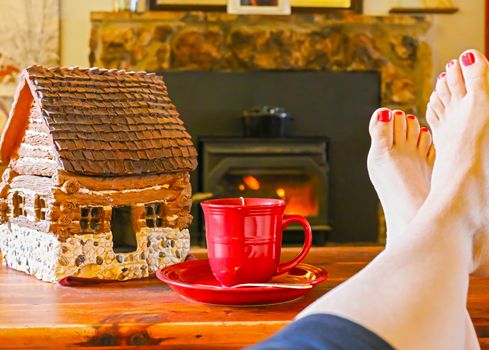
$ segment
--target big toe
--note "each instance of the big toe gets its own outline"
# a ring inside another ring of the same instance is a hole
[[[461,66],[467,92],[470,93],[478,91],[481,89],[487,89],[487,74],[489,70],[489,62],[483,54],[476,50],[468,50],[461,54],[459,59]]]
[[[380,147],[390,149],[393,144],[393,121],[392,114],[391,110],[384,108],[380,108],[374,112],[372,116],[370,121],[369,130],[372,140],[372,147]]]

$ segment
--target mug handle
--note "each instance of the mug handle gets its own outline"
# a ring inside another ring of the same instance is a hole
[[[299,223],[303,227],[305,235],[304,245],[300,253],[292,260],[288,262],[280,264],[277,268],[275,275],[278,275],[287,272],[299,263],[305,258],[309,251],[311,247],[312,243],[312,231],[309,223],[305,217],[298,215],[284,215],[282,222],[282,229],[284,230],[289,224],[294,223]]]

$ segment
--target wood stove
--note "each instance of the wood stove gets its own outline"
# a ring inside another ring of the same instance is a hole
[[[296,142],[308,139],[315,140],[327,138],[327,165],[326,206],[327,220],[314,222],[313,225],[331,225],[332,229],[327,235],[328,242],[351,243],[369,243],[377,241],[379,222],[377,209],[378,199],[368,177],[366,162],[370,141],[368,133],[368,125],[372,111],[380,105],[380,75],[374,72],[330,72],[263,71],[257,72],[163,72],[170,96],[175,103],[189,131],[196,143],[215,145],[218,140],[231,151],[230,142],[224,143],[229,138],[239,145],[235,150],[244,151],[248,141],[244,138],[241,117],[243,111],[255,106],[281,106],[294,118],[288,133],[295,142],[286,153],[288,160],[293,159],[294,149],[299,149]],[[199,172],[192,173],[192,186],[194,193],[205,192],[202,174],[207,159],[201,147],[200,152]],[[192,212],[195,219],[191,227],[193,245],[202,243],[203,233],[199,224],[200,207],[195,200]],[[216,182],[216,186],[232,183],[239,186],[237,171],[233,170],[231,174]],[[279,157],[264,151],[261,155],[241,155],[241,160],[250,158]],[[262,146],[255,144],[258,150],[265,150],[272,141],[267,138],[261,140]],[[229,155],[222,154],[209,157],[216,162],[226,160]],[[277,194],[268,188],[267,195]],[[274,139],[273,144],[286,141]],[[265,166],[271,162],[261,161]]]
[[[328,174],[327,139],[323,137],[258,138],[230,137],[208,137],[200,139],[199,144],[200,163],[199,174],[199,188],[215,197],[241,197],[279,198],[284,200],[288,203],[285,214],[295,214],[305,216],[311,224],[314,234],[314,244],[320,245],[324,243],[326,233],[331,229],[328,223]],[[286,234],[284,238],[284,243],[301,243],[302,235]],[[200,227],[199,232],[204,232],[204,223],[201,216],[199,222]],[[292,226],[287,230],[294,231],[303,231],[298,226]]]

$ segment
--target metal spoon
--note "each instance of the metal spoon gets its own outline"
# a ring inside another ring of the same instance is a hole
[[[313,287],[313,285],[307,284],[294,284],[288,283],[290,284],[284,283],[245,283],[243,284],[239,284],[229,287],[231,289],[235,288],[248,287],[276,287],[281,288],[300,289],[309,289]]]
[[[247,287],[272,287],[277,288],[300,289],[309,289],[313,287],[313,285],[306,284],[292,283],[245,283],[243,284],[238,284],[233,286],[227,287],[210,285],[202,284],[193,284],[193,286],[198,287],[209,288],[219,290],[233,289]]]

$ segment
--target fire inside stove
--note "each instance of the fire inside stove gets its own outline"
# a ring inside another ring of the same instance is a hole
[[[275,198],[282,199],[287,202],[287,206],[285,210],[285,214],[290,215],[300,215],[308,217],[313,217],[319,215],[319,200],[316,188],[319,186],[317,178],[309,176],[304,170],[298,169],[280,169],[280,171],[258,171],[251,175],[249,169],[244,170],[234,169],[225,175],[220,184],[221,189],[225,191],[226,195],[241,197]]]

